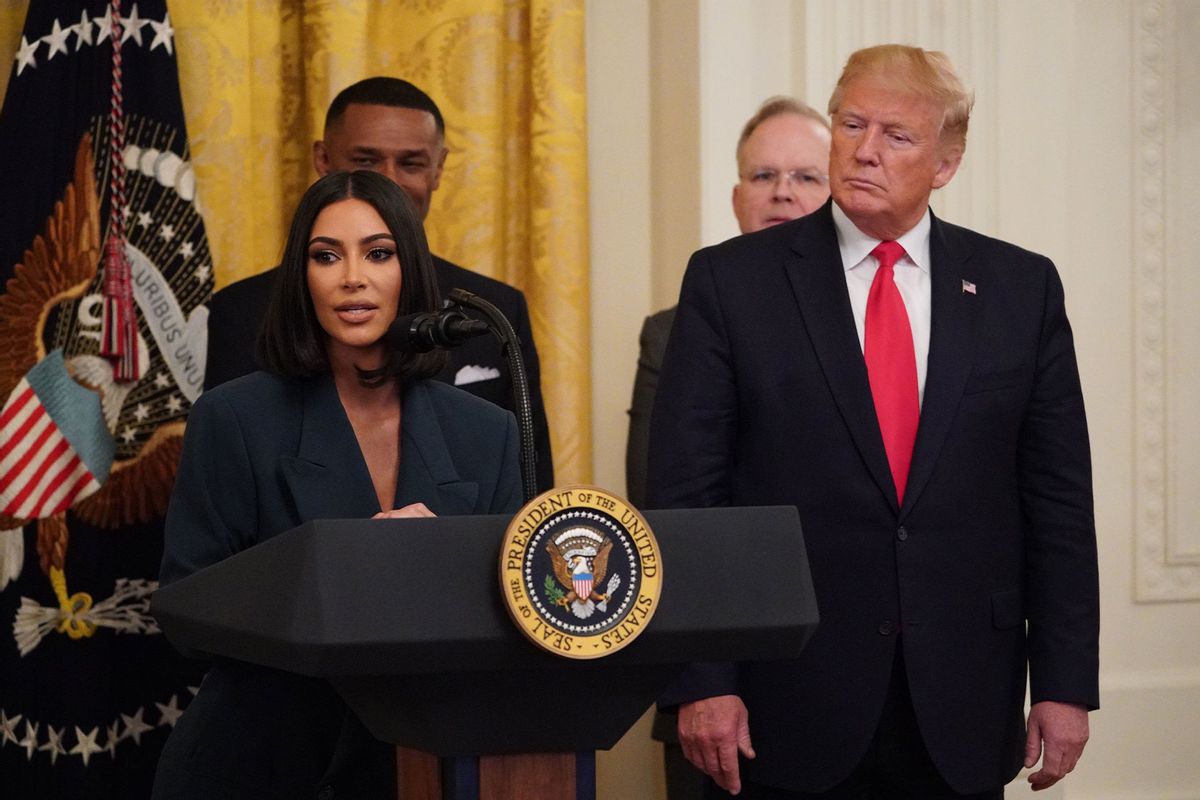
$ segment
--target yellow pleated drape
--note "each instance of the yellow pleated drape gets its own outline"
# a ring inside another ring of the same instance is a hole
[[[325,110],[337,91],[366,76],[389,75],[411,80],[435,98],[446,119],[449,158],[426,225],[432,251],[452,261],[510,283],[526,292],[542,366],[542,389],[550,421],[557,483],[587,482],[591,476],[587,198],[583,0],[172,0],[169,5],[179,63],[180,82],[192,153],[218,288],[277,264],[293,205],[315,177],[310,158],[311,143],[320,137]],[[0,53],[10,60],[19,40],[25,2],[0,7]]]

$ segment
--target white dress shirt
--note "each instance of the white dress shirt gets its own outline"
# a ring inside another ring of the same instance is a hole
[[[929,241],[931,226],[931,213],[927,210],[917,225],[896,240],[904,248],[906,255],[894,265],[894,279],[907,311],[913,338],[919,397],[919,403],[923,401],[929,346],[931,322],[931,294]],[[869,254],[881,242],[861,232],[834,202],[832,210],[850,301],[861,349],[864,345],[865,314],[870,288],[878,268],[878,260]]]

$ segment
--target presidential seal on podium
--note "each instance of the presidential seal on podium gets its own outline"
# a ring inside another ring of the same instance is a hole
[[[516,514],[506,530],[499,561],[502,593],[509,613],[525,635],[538,646],[557,655],[579,659],[602,658],[628,645],[643,631],[657,609],[662,577],[662,565],[657,541],[642,515],[624,500],[594,486],[579,485],[553,489],[534,498]]]

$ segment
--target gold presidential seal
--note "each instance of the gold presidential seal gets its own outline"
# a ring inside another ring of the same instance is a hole
[[[549,490],[530,501],[514,517],[507,530],[500,556],[500,581],[506,607],[522,632],[537,645],[555,654],[578,659],[600,658],[627,646],[644,630],[657,608],[663,571],[657,542],[643,516],[623,499],[592,486],[577,485]]]

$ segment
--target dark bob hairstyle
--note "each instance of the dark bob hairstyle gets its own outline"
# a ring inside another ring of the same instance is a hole
[[[344,199],[359,199],[373,206],[387,226],[395,242],[402,279],[398,315],[438,311],[441,305],[436,279],[421,220],[405,192],[390,180],[372,171],[360,170],[352,172],[334,172],[320,179],[305,192],[295,212],[285,246],[278,278],[275,282],[257,344],[259,360],[267,370],[288,377],[310,377],[330,372],[325,343],[326,335],[318,321],[307,284],[308,246],[313,225],[321,210]],[[358,370],[363,385],[381,385],[392,377],[403,381],[434,377],[445,365],[446,355],[442,349],[420,354],[389,349],[384,366],[374,370]]]

